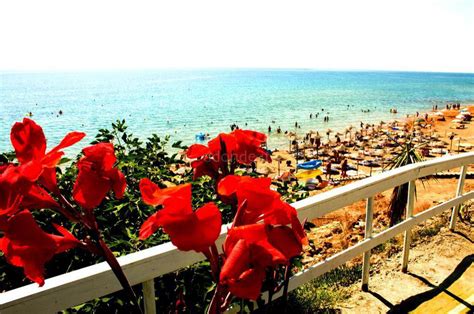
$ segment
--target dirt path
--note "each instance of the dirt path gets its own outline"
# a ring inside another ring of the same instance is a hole
[[[412,311],[419,313],[466,313],[470,310],[474,312],[474,227],[468,224],[458,223],[458,233],[453,233],[443,226],[436,235],[425,235],[418,239],[410,251],[408,274],[401,273],[401,253],[399,252],[383,260],[377,261],[371,269],[368,294],[360,291],[360,283],[354,284],[352,297],[338,307],[345,313],[384,313],[388,312],[401,313]],[[447,215],[435,219],[443,222],[447,221]]]

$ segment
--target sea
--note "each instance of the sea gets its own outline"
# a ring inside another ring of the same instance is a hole
[[[195,137],[200,133],[208,134],[212,137],[221,132],[229,132],[232,124],[244,129],[253,129],[269,134],[268,145],[271,149],[288,147],[288,138],[283,132],[295,132],[302,135],[311,130],[324,134],[328,128],[342,132],[350,125],[359,126],[361,122],[370,123],[404,118],[408,114],[430,111],[435,106],[442,110],[448,102],[474,103],[474,74],[366,71],[334,71],[263,69],[180,69],[169,70],[86,71],[78,72],[0,72],[0,152],[12,150],[9,135],[12,124],[31,113],[32,118],[43,127],[50,148],[56,145],[67,132],[75,130],[87,132],[87,137],[73,149],[77,151],[91,142],[100,128],[108,128],[117,119],[125,119],[129,131],[143,140],[154,133],[160,136],[171,135],[171,142],[180,140],[187,145],[201,141]],[[397,109],[397,114],[391,113],[391,109]],[[283,131],[277,135],[277,128]]]

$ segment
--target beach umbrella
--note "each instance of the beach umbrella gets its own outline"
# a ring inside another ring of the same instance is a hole
[[[281,162],[286,160],[287,159],[281,156],[282,155],[278,155],[273,159],[277,161],[278,167],[278,176],[280,176],[280,166]]]
[[[326,135],[328,136],[328,142],[330,139],[330,137],[329,137],[332,132],[333,132],[332,129],[328,128],[326,131]]]
[[[372,168],[379,167],[381,167],[380,164],[377,163],[371,160],[365,160],[361,162],[359,162],[359,164],[370,168],[370,171],[369,176],[373,175],[372,174]]]
[[[450,148],[449,150],[451,153],[452,149],[452,143],[454,138],[456,134],[457,133],[451,132],[448,135],[448,137],[450,141]]]
[[[344,145],[340,145],[336,147],[336,150],[340,152],[346,152],[347,150],[347,149]]]

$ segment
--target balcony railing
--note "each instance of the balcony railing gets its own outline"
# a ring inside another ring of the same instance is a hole
[[[451,156],[447,156],[398,168],[291,204],[297,209],[299,218],[311,220],[366,198],[366,219],[364,240],[295,275],[290,279],[289,286],[290,291],[362,254],[363,256],[362,289],[368,289],[369,273],[369,260],[371,249],[404,231],[404,243],[402,265],[402,272],[407,270],[412,227],[448,209],[452,209],[450,229],[454,230],[458,212],[461,204],[474,197],[474,191],[462,194],[468,165],[474,164],[474,152]],[[48,279],[43,287],[39,288],[35,283],[0,294],[0,313],[50,313],[59,311],[120,290],[121,286],[107,264],[103,262]],[[142,284],[146,313],[155,313],[155,292],[153,279],[203,260],[204,255],[193,252],[184,252],[177,250],[170,242],[158,246],[124,256],[118,259],[132,285]],[[455,197],[413,216],[415,180],[424,177],[454,168],[460,168],[459,181]],[[372,234],[373,205],[373,195],[409,182],[409,190],[406,219],[402,222],[375,235]],[[228,226],[223,226],[218,242],[218,248],[224,239]],[[268,297],[264,294],[264,299]]]

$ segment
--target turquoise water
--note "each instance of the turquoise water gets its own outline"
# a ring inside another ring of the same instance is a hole
[[[240,127],[254,129],[266,132],[270,124],[273,130],[269,140],[270,148],[288,146],[285,135],[275,135],[278,125],[284,130],[295,131],[294,125],[297,120],[302,127],[296,131],[302,133],[311,129],[324,132],[328,128],[341,130],[350,124],[358,125],[360,121],[374,123],[384,120],[403,117],[408,113],[431,110],[433,105],[444,106],[447,101],[474,102],[474,74],[387,72],[346,72],[291,70],[152,70],[146,71],[51,73],[0,73],[0,151],[10,150],[9,131],[14,121],[20,120],[29,112],[33,112],[33,117],[44,129],[51,146],[57,143],[67,131],[76,130],[86,131],[88,137],[84,144],[88,143],[100,128],[108,127],[115,119],[126,119],[131,131],[142,138],[156,132],[160,135],[169,134],[176,140],[181,139],[187,144],[195,143],[195,134],[201,132],[215,135],[219,132],[228,132],[230,124],[237,123]],[[398,108],[398,114],[389,114],[390,108]],[[319,113],[319,118],[309,119],[310,114]],[[325,115],[330,117],[329,122],[322,122]],[[58,116],[60,109],[64,114]]]

